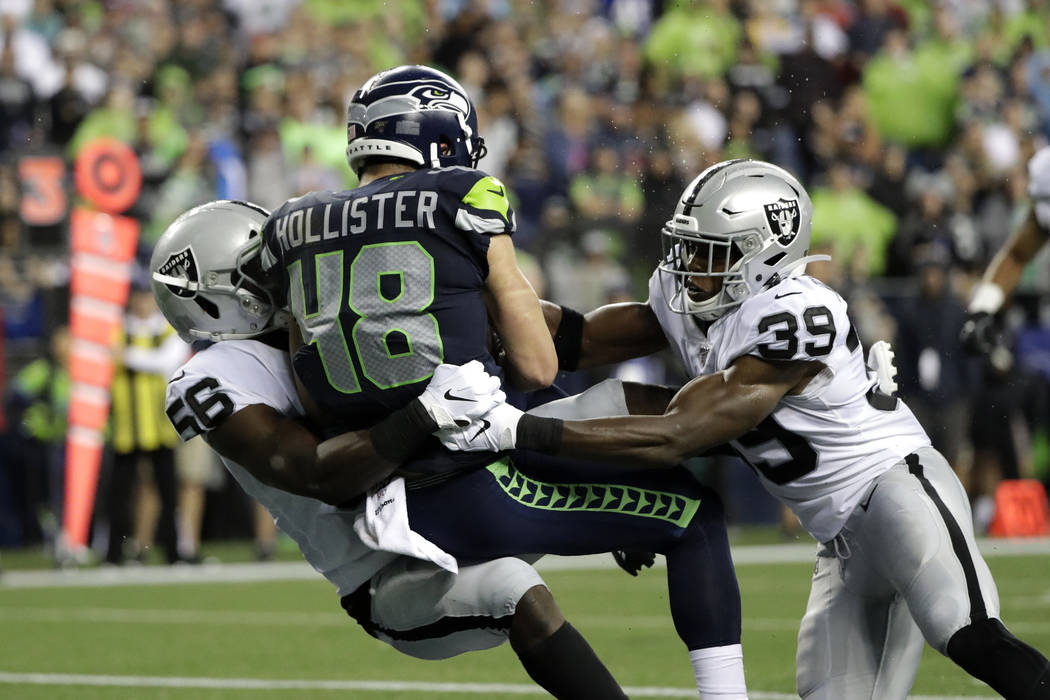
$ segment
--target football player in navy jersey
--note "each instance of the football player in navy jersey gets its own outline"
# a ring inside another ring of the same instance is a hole
[[[291,200],[273,212],[263,228],[261,261],[277,300],[286,300],[303,343],[293,350],[293,364],[305,403],[313,403],[328,435],[368,428],[375,450],[409,475],[407,499],[412,531],[427,527],[427,539],[464,564],[535,552],[572,555],[638,548],[667,555],[671,610],[677,632],[689,650],[701,697],[746,698],[740,637],[740,605],[720,500],[685,472],[659,474],[618,473],[610,478],[608,469],[521,453],[509,458],[448,451],[425,430],[426,422],[419,414],[405,414],[441,365],[477,362],[492,375],[506,374],[510,384],[525,390],[549,386],[557,370],[557,356],[539,301],[517,266],[510,237],[515,218],[503,183],[474,168],[484,151],[473,106],[461,87],[446,74],[421,66],[405,66],[377,74],[354,95],[348,110],[348,159],[361,185],[347,192],[316,192]],[[489,321],[502,340],[506,363],[498,367],[488,349]],[[647,401],[645,389],[628,399],[620,388],[619,403],[623,413]],[[553,410],[579,410],[584,402],[571,399]],[[404,439],[422,434],[426,441]]]
[[[799,181],[781,168],[761,161],[735,160],[713,165],[688,185],[664,230],[665,258],[651,278],[649,302],[604,306],[585,315],[551,306],[550,322],[561,336],[559,360],[567,369],[623,360],[670,345],[694,378],[673,397],[661,415],[570,421],[525,414],[504,403],[467,426],[448,428],[441,440],[452,449],[530,449],[560,455],[669,467],[726,442],[753,468],[765,487],[791,509],[820,545],[797,651],[797,690],[804,699],[906,698],[926,642],[1010,700],[1050,698],[1050,664],[1040,652],[1013,636],[1000,620],[997,588],[975,542],[969,503],[961,483],[904,403],[879,388],[891,385],[892,375],[886,356],[866,362],[843,297],[803,272],[809,256],[812,203]]]
[[[504,184],[474,167],[484,152],[474,108],[463,89],[449,76],[424,66],[405,66],[376,74],[354,96],[348,108],[348,160],[361,185],[345,192],[315,192],[293,199],[274,211],[263,230],[263,263],[281,298],[286,299],[302,333],[303,345],[294,355],[296,373],[311,398],[338,431],[367,426],[420,393],[436,366],[479,360],[492,375],[502,373],[487,349],[490,318],[505,346],[509,379],[522,390],[549,386],[557,373],[556,356],[536,295],[516,264],[511,236],[515,228],[515,216]]]

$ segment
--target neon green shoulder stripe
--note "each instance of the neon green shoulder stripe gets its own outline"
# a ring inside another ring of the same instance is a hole
[[[462,202],[477,209],[490,210],[501,214],[503,218],[507,220],[510,205],[505,186],[499,179],[492,176],[487,176],[477,181],[468,193],[463,197]]]

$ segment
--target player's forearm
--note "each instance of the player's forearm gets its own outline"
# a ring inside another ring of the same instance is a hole
[[[208,442],[219,454],[242,467],[264,484],[294,494],[312,498],[334,505],[344,504],[363,493],[371,486],[394,471],[396,463],[376,451],[369,431],[358,431],[322,441],[308,427],[296,420],[282,415],[270,406],[258,404],[247,407],[235,413],[207,435]]]
[[[347,432],[321,442],[315,442],[312,450],[303,445],[286,447],[279,479],[284,490],[312,497],[333,505],[342,505],[364,494],[368,489],[394,473],[400,465],[436,427],[425,417],[426,424],[417,425],[413,416],[420,413],[414,401],[410,406],[399,410],[370,429]]]
[[[517,446],[561,455],[622,463],[671,466],[734,439],[756,426],[772,409],[782,392],[770,391],[767,387],[731,384],[728,373],[716,373],[692,381],[676,394],[663,415],[646,415],[561,422],[560,431],[554,438],[549,431],[538,431],[533,428],[545,426],[530,417],[522,418],[517,434]]]
[[[374,485],[394,473],[399,465],[377,454],[366,429],[342,434],[324,441],[317,446],[315,466],[318,488],[326,495],[321,500],[338,505],[343,504],[363,494]]]
[[[330,493],[328,502],[344,503],[364,493],[375,484],[391,475],[418,450],[421,444],[439,427],[419,399],[415,399],[366,430],[347,432],[318,444],[316,452],[320,484]]]
[[[540,304],[544,319],[551,337],[554,338],[556,334],[562,319],[562,307],[550,301],[541,299]]]
[[[508,379],[516,387],[523,390],[533,390],[549,386],[553,381],[558,369],[553,340],[546,331],[547,325],[545,317],[531,288],[523,286],[517,289],[505,290],[498,298],[490,297],[490,316],[503,343]]]
[[[690,456],[684,445],[667,429],[668,421],[664,415],[604,418],[572,421],[564,421],[559,445],[554,451],[557,455],[575,457],[632,466],[643,466],[660,468],[674,466]]]
[[[241,410],[231,416],[220,426],[207,434],[207,441],[219,454],[242,467],[263,484],[292,493],[330,502],[319,483],[316,459],[318,440],[309,429],[295,420],[282,416],[269,406],[255,405]]]
[[[541,300],[545,321],[554,341],[560,369],[570,371],[612,364],[651,354],[666,346],[666,340],[655,317],[648,305],[636,302],[612,304],[600,307],[584,315],[576,310]]]
[[[1036,223],[1034,216],[1030,214],[1022,226],[1011,238],[1006,245],[993,259],[983,281],[997,285],[1006,296],[1010,295],[1016,288],[1026,266],[1036,255],[1047,240],[1047,235]]]
[[[667,342],[658,322],[647,304],[636,302],[627,302],[602,306],[585,314],[579,362],[580,369],[613,364],[648,355],[667,347]]]
[[[491,238],[488,254],[489,272],[483,292],[483,296],[489,316],[502,342],[505,353],[508,376],[518,389],[531,390],[549,386],[554,380],[558,367],[553,342],[547,330],[547,323],[535,291],[517,265],[513,246],[508,235],[496,235]]]

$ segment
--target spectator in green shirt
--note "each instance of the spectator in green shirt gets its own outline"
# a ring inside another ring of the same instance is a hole
[[[944,144],[951,134],[954,109],[957,97],[959,72],[965,63],[965,56],[955,54],[952,49],[945,49],[940,43],[927,45],[916,50],[911,49],[907,33],[896,28],[888,33],[882,49],[867,65],[863,71],[862,82],[872,116],[880,133],[885,139],[913,147],[935,147]]]
[[[608,144],[595,147],[591,157],[591,167],[573,178],[569,187],[570,200],[579,216],[589,225],[604,223],[621,226],[638,221],[644,205],[644,197],[637,177],[623,170],[621,158],[616,149]]]
[[[704,3],[693,0],[681,0],[675,6],[667,11],[654,25],[645,45],[645,56],[651,65],[676,77],[710,78],[721,77],[734,64],[741,36],[740,23],[729,10],[727,0],[710,0]]]
[[[895,234],[897,223],[895,215],[857,187],[849,166],[838,161],[829,169],[829,185],[810,189],[813,208],[812,248],[827,246],[832,249],[832,256],[849,263],[852,274],[867,277],[880,276],[885,268],[888,244]]]

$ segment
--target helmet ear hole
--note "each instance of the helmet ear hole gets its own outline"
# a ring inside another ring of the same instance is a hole
[[[209,300],[199,295],[194,298],[195,303],[209,316],[214,319],[218,319],[220,317],[218,306]]]
[[[786,256],[786,252],[781,251],[763,261],[763,265],[764,264],[768,266],[773,266],[775,265]]]

